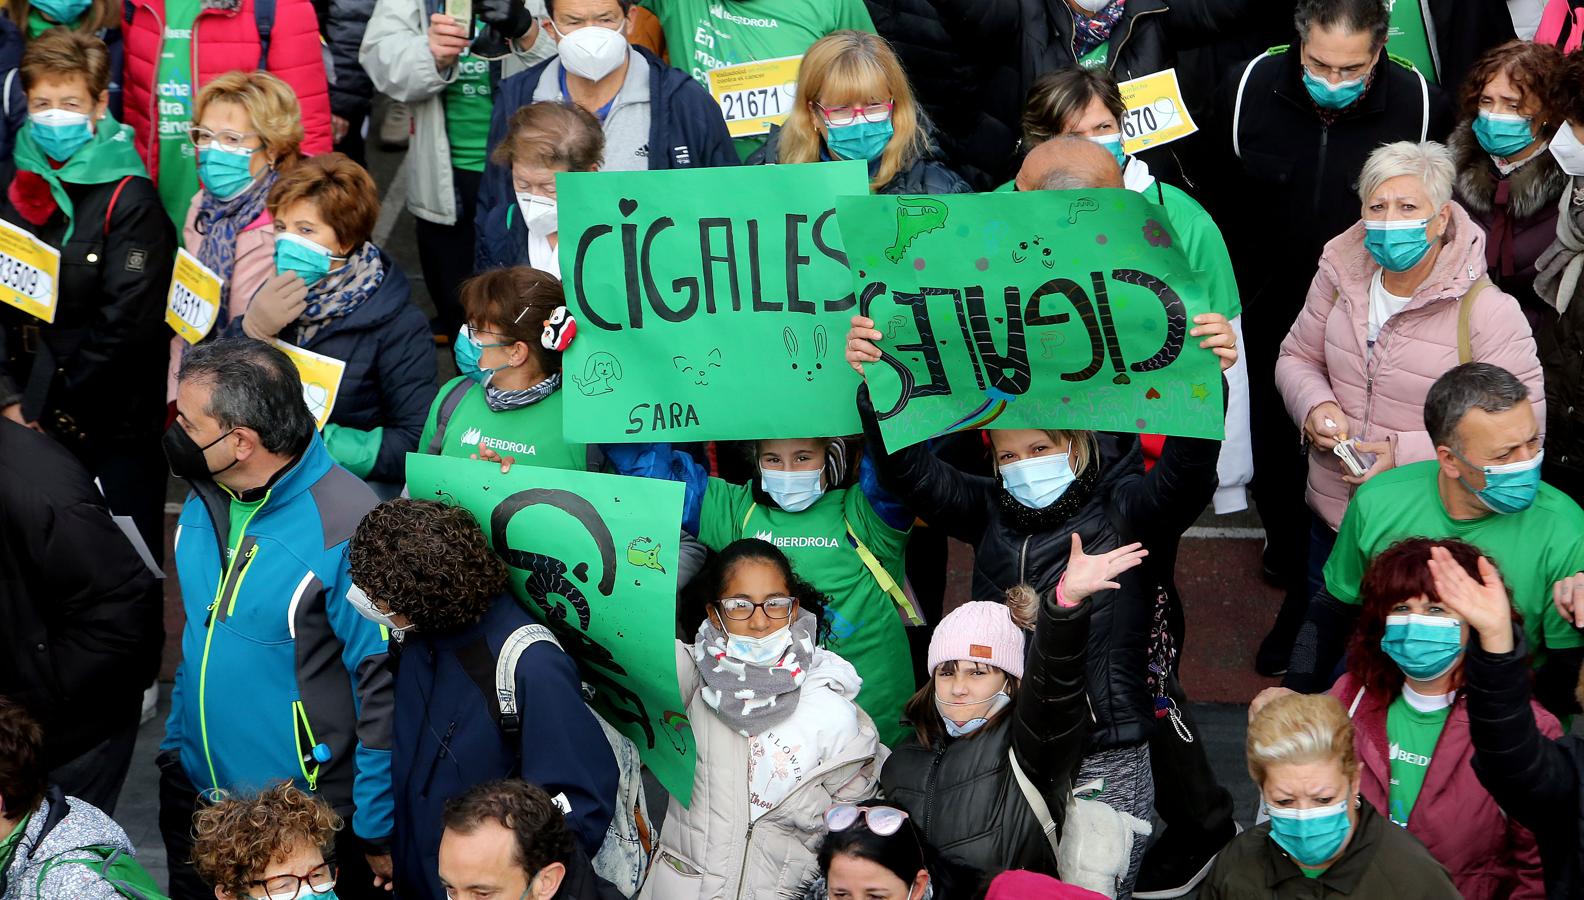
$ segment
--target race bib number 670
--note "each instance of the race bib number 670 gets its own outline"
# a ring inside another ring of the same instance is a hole
[[[0,219],[0,301],[16,307],[48,323],[54,322],[57,303],[57,286],[60,263],[59,251],[41,241],[32,234]]]

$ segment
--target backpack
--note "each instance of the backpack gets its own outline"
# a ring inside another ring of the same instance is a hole
[[[437,415],[436,430],[427,448],[421,451],[429,455],[440,455],[448,422],[468,391],[474,384],[473,379],[463,379],[453,386],[442,398]]]
[[[268,71],[267,63],[273,26],[276,14],[276,0],[254,0],[253,9],[256,28],[260,44],[260,53],[256,69],[260,71]],[[136,0],[124,0],[124,26],[130,26],[136,7]],[[191,73],[195,79],[197,73]]]
[[[43,893],[43,882],[55,868],[67,865],[81,865],[89,868],[121,896],[130,900],[168,900],[165,894],[160,893],[154,880],[135,858],[118,847],[95,845],[78,849],[93,854],[92,858],[52,858],[42,868],[35,886],[36,897],[47,900]]]
[[[603,842],[592,860],[595,873],[618,889],[624,896],[632,897],[643,882],[655,846],[641,776],[641,762],[636,745],[590,708],[609,743],[619,770],[616,810]],[[515,675],[519,661],[524,652],[539,641],[549,642],[561,650],[561,644],[547,626],[532,624],[522,626],[509,635],[496,662],[493,684],[487,686],[486,693],[496,698],[500,727],[516,753],[520,754],[522,725],[516,698]],[[585,683],[583,687],[585,703],[594,691]]]
[[[1584,0],[1547,0],[1534,40],[1538,44],[1549,44],[1557,47],[1565,53],[1571,53],[1584,47]]]

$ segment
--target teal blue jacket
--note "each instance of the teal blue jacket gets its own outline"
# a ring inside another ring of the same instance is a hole
[[[176,566],[186,618],[182,636],[183,662],[177,672],[163,750],[177,749],[185,772],[198,789],[257,789],[285,778],[318,795],[350,821],[357,836],[378,843],[391,835],[393,807],[390,777],[394,686],[384,628],[361,617],[345,597],[350,584],[347,545],[358,522],[378,501],[361,479],[333,462],[317,432],[299,459],[270,486],[265,500],[245,523],[235,557],[227,564],[231,496],[210,480],[193,481],[174,536]]]

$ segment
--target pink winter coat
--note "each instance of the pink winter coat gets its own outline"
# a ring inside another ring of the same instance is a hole
[[[1348,436],[1367,442],[1392,441],[1397,465],[1431,459],[1436,455],[1424,425],[1423,406],[1429,388],[1439,376],[1458,364],[1457,324],[1460,299],[1486,271],[1484,233],[1455,201],[1446,241],[1431,273],[1415,292],[1412,302],[1383,325],[1371,353],[1366,352],[1371,279],[1379,267],[1365,248],[1362,220],[1326,244],[1304,306],[1280,349],[1275,378],[1289,413],[1301,428],[1311,411],[1324,401],[1335,401],[1346,415]],[[1472,360],[1491,363],[1510,371],[1528,386],[1538,422],[1545,423],[1543,378],[1534,339],[1516,300],[1492,285],[1476,296],[1470,318]],[[1353,491],[1343,479],[1341,463],[1331,452],[1310,447],[1307,503],[1336,530]]]
[[[266,210],[237,234],[234,267],[226,306],[228,319],[234,319],[244,314],[253,295],[266,280],[275,274],[273,220]],[[203,238],[194,225],[203,194],[201,190],[192,200],[184,224],[182,246],[196,257]],[[177,373],[186,341],[177,334],[171,340],[167,392],[168,401],[174,400]]]
[[[1541,900],[1546,896],[1538,848],[1533,833],[1509,819],[1480,782],[1472,767],[1473,754],[1466,700],[1461,694],[1455,701],[1436,746],[1421,791],[1409,816],[1408,829],[1446,869],[1465,900]],[[1351,711],[1361,772],[1360,793],[1384,815],[1389,808],[1389,742],[1386,731],[1389,698],[1362,691],[1350,672],[1343,675],[1329,693]],[[1546,738],[1554,741],[1562,734],[1557,718],[1531,700],[1537,725]]]

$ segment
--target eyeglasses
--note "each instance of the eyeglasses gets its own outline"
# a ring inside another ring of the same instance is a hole
[[[726,618],[735,621],[751,619],[757,609],[762,609],[769,619],[784,620],[789,618],[793,607],[797,602],[796,598],[784,596],[770,598],[762,602],[755,602],[739,597],[724,598],[718,602]]]
[[[285,874],[274,875],[264,879],[249,882],[250,885],[263,887],[265,894],[264,900],[289,900],[298,896],[305,885],[312,894],[324,895],[332,892],[336,882],[336,867],[330,863],[323,863],[305,875]]]
[[[495,333],[476,329],[471,326],[464,326],[464,337],[479,350],[507,346],[514,342],[501,342],[485,343],[479,339],[478,335],[487,335],[499,337],[506,337]]]
[[[188,135],[192,144],[201,150],[208,147],[217,140],[223,148],[234,150],[243,149],[257,149],[248,147],[246,143],[249,138],[261,137],[257,132],[239,132],[227,130],[217,132],[204,128],[195,126],[188,129]]]
[[[898,832],[909,817],[906,811],[894,807],[884,806],[861,807],[851,804],[839,804],[828,809],[824,815],[824,823],[830,832],[846,831],[851,828],[862,818],[869,831],[879,836],[891,836]]]
[[[893,100],[881,103],[853,106],[845,106],[827,107],[818,103],[813,104],[819,111],[826,125],[832,127],[841,127],[853,124],[857,120],[873,123],[883,122],[890,118],[894,105]]]

